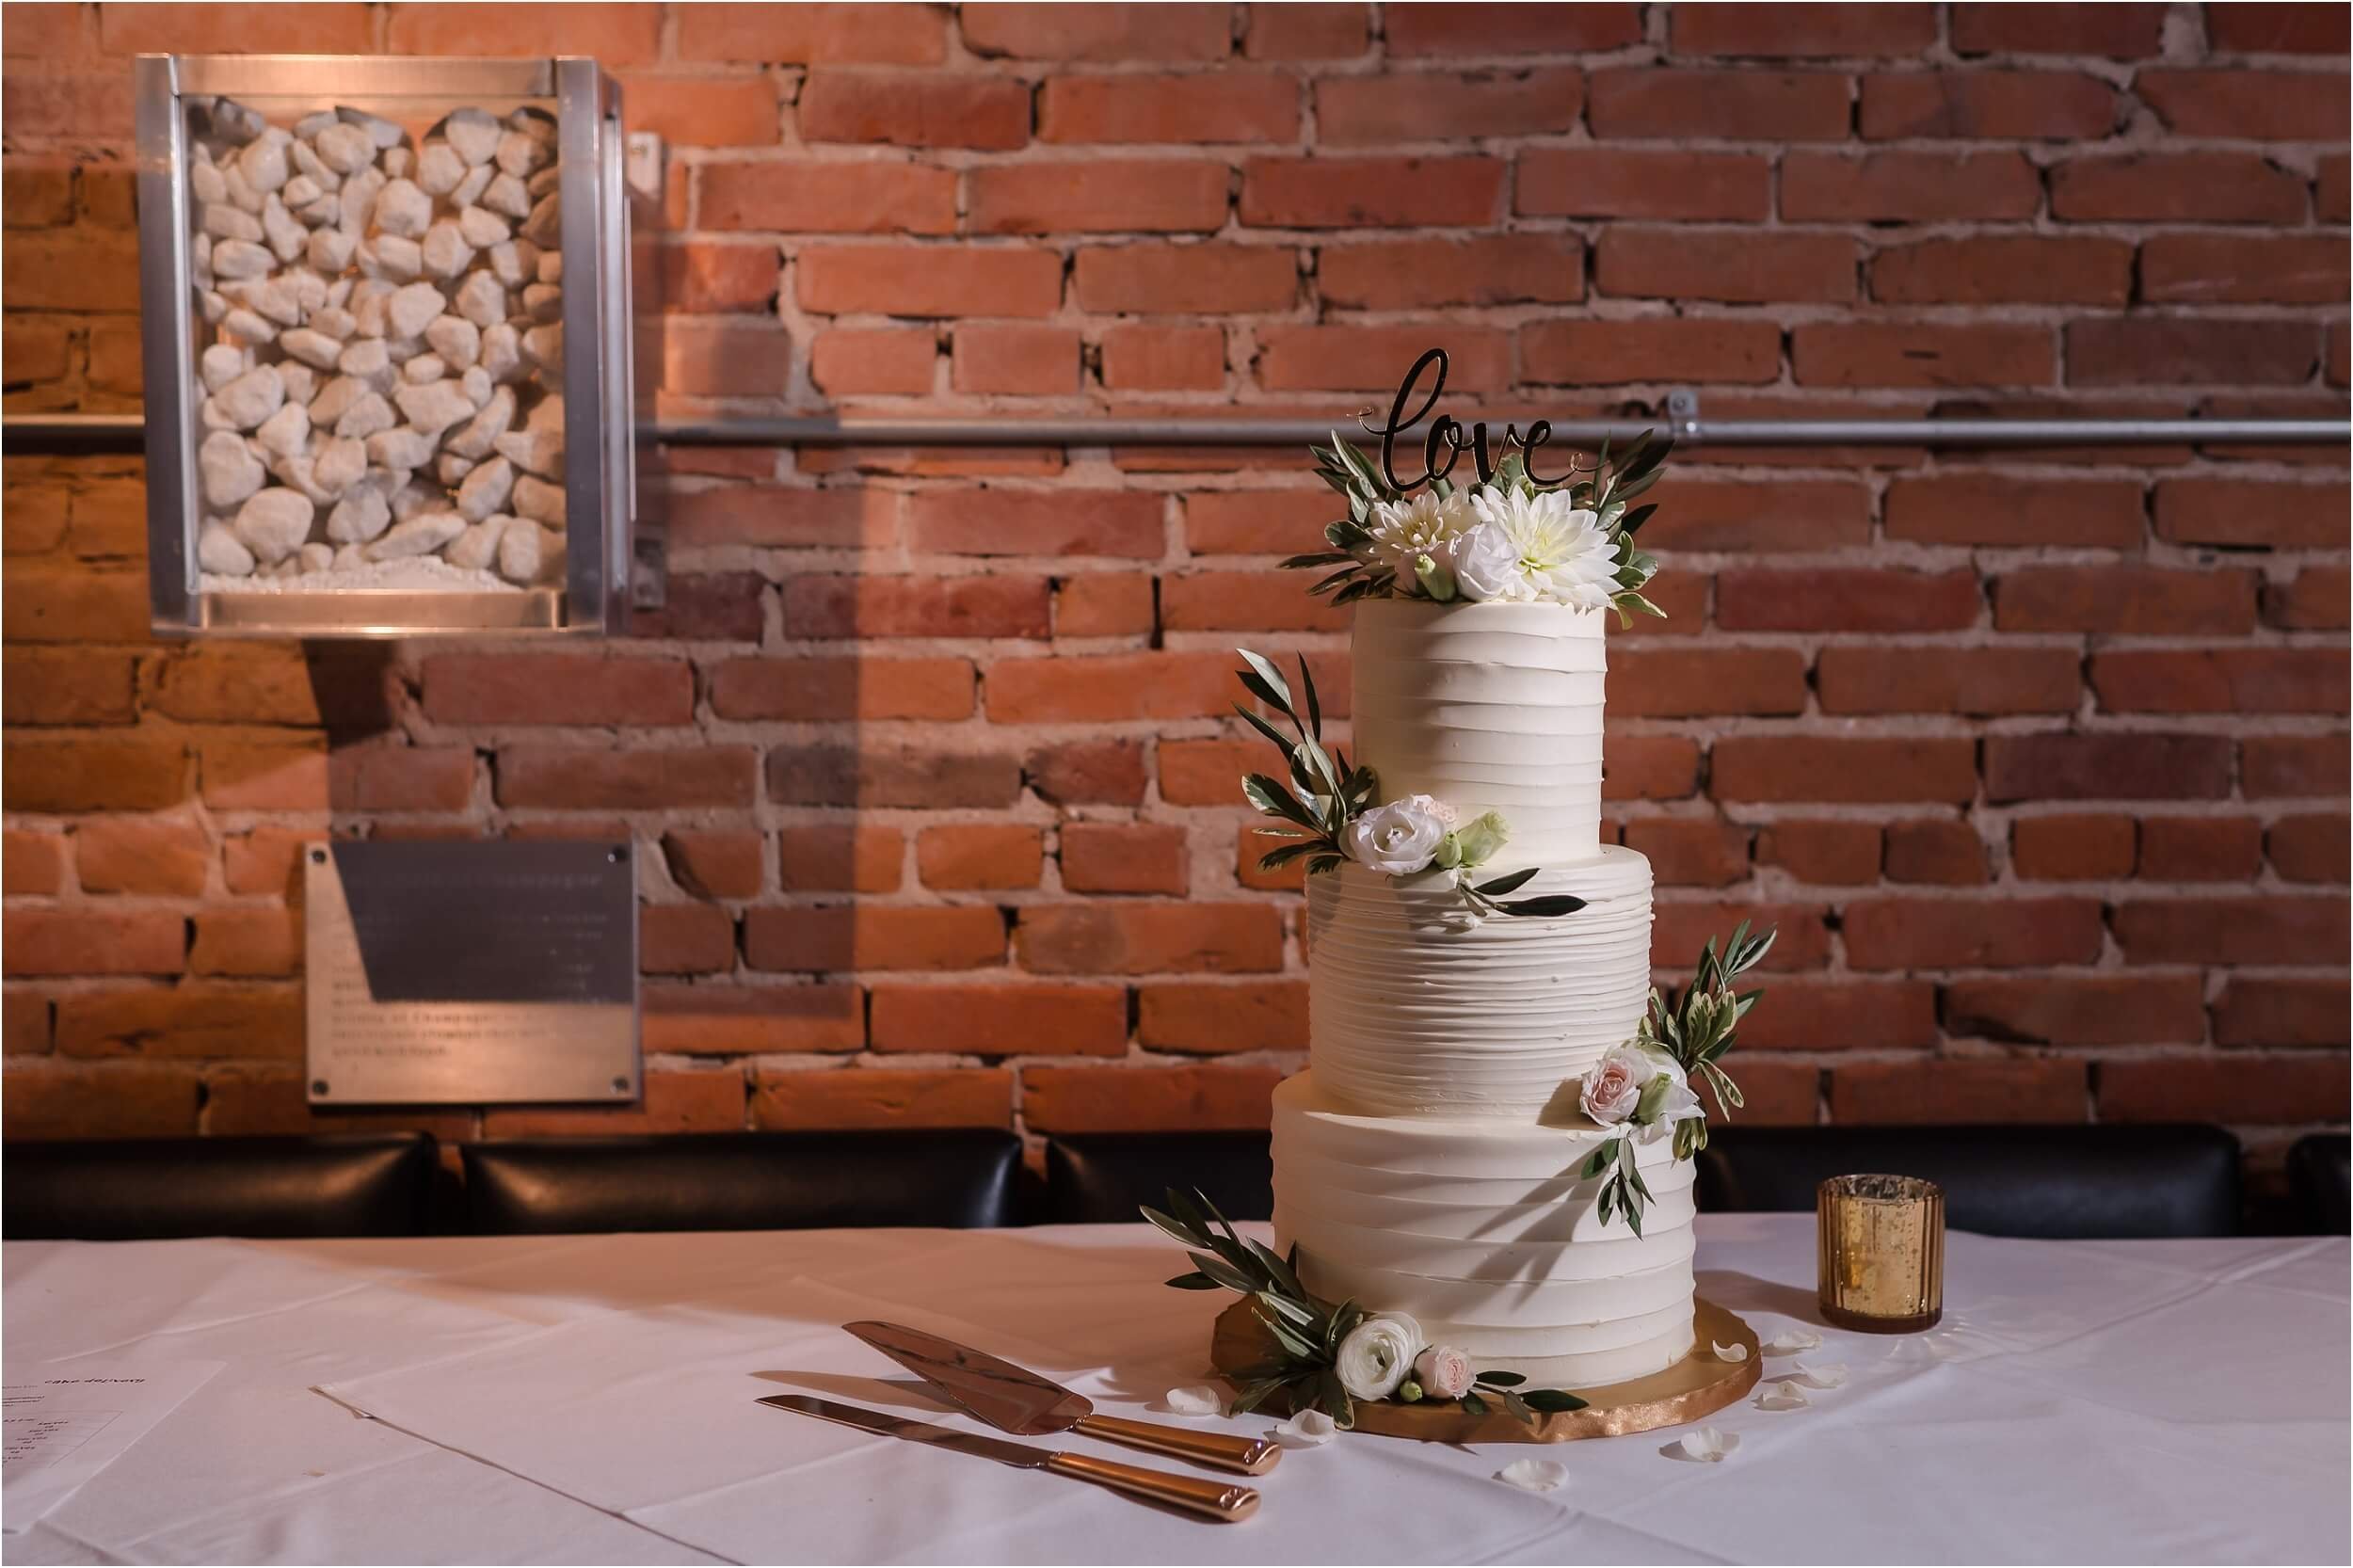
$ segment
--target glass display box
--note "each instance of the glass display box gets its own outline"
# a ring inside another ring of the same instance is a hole
[[[143,56],[135,61],[146,452],[152,621],[161,635],[611,634],[626,630],[639,557],[660,541],[641,538],[636,492],[638,410],[634,244],[633,224],[620,89],[590,58],[524,59]]]

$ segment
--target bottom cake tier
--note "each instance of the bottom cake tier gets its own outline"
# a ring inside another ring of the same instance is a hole
[[[1297,1247],[1301,1282],[1319,1298],[1413,1316],[1429,1342],[1459,1346],[1479,1368],[1519,1372],[1537,1388],[1594,1388],[1657,1372],[1681,1358],[1692,1347],[1693,1163],[1673,1160],[1671,1140],[1638,1145],[1638,1165],[1653,1195],[1638,1238],[1621,1218],[1604,1225],[1596,1210],[1601,1179],[1578,1180],[1577,1170],[1606,1134],[1591,1126],[1561,1127],[1486,1117],[1445,1119],[1362,1115],[1321,1096],[1309,1070],[1284,1081],[1273,1096],[1274,1226],[1279,1249]]]

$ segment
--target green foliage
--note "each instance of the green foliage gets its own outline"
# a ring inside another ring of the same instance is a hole
[[[1641,1215],[1652,1195],[1640,1172],[1631,1127],[1601,1144],[1579,1170],[1580,1180],[1608,1174],[1598,1200],[1598,1215],[1605,1225],[1614,1217],[1623,1217],[1638,1239],[1641,1233]]]
[[[1475,885],[1465,879],[1458,882],[1458,891],[1475,912],[1534,918],[1554,917],[1576,912],[1585,906],[1586,901],[1572,895],[1559,894],[1514,900],[1506,897],[1537,874],[1537,868],[1529,868]]]
[[[1673,440],[1646,429],[1636,438],[1631,451],[1612,465],[1605,440],[1592,475],[1570,482],[1571,502],[1599,514],[1600,525],[1614,537],[1619,567],[1615,579],[1619,588],[1612,600],[1622,626],[1630,626],[1636,613],[1665,618],[1665,613],[1640,592],[1657,572],[1657,560],[1635,547],[1634,536],[1656,510],[1656,503],[1630,509],[1629,504],[1652,488],[1662,475]]]
[[[1371,536],[1365,525],[1374,504],[1400,500],[1400,496],[1353,446],[1334,431],[1329,447],[1309,447],[1318,476],[1348,503],[1349,515],[1326,525],[1325,536],[1331,551],[1292,556],[1281,564],[1287,568],[1337,568],[1313,584],[1311,594],[1330,594],[1335,604],[1350,603],[1360,598],[1389,595],[1396,587],[1395,570],[1377,567],[1368,558]]]
[[[1713,937],[1705,944],[1691,984],[1684,988],[1671,1007],[1656,987],[1651,994],[1648,1012],[1638,1030],[1637,1042],[1664,1051],[1680,1064],[1696,1087],[1705,1082],[1727,1115],[1744,1104],[1737,1087],[1718,1063],[1733,1046],[1736,1028],[1764,994],[1762,986],[1742,992],[1734,984],[1761,962],[1778,936],[1775,929],[1753,936],[1749,921],[1742,921],[1725,941],[1721,955]],[[1705,1147],[1705,1123],[1684,1123],[1698,1129],[1689,1153]],[[1678,1141],[1678,1157],[1687,1154]]]
[[[1276,824],[1257,832],[1285,840],[1260,856],[1260,869],[1272,871],[1303,859],[1309,874],[1338,869],[1348,857],[1341,837],[1352,821],[1380,803],[1378,777],[1369,767],[1351,766],[1344,752],[1322,745],[1321,703],[1304,654],[1297,659],[1298,696],[1274,663],[1249,649],[1237,649],[1246,667],[1237,674],[1244,689],[1290,725],[1291,732],[1238,702],[1234,710],[1283,755],[1285,778],[1252,772],[1241,778],[1244,798]],[[1582,909],[1585,901],[1564,894],[1509,901],[1505,896],[1537,873],[1533,868],[1475,885],[1458,872],[1482,863],[1509,836],[1502,817],[1491,811],[1450,835],[1434,868],[1416,875],[1452,877],[1456,891],[1474,914],[1551,918]]]
[[[1321,703],[1304,654],[1296,662],[1301,691],[1297,699],[1277,665],[1254,651],[1240,649],[1247,667],[1237,673],[1244,688],[1291,726],[1292,734],[1238,702],[1235,711],[1283,755],[1286,776],[1282,780],[1257,772],[1243,776],[1243,792],[1252,805],[1281,825],[1257,830],[1287,840],[1260,857],[1261,870],[1272,870],[1306,857],[1310,872],[1333,869],[1346,859],[1340,838],[1349,821],[1375,803],[1379,782],[1370,768],[1352,767],[1343,752],[1322,745]]]
[[[1737,1085],[1719,1063],[1733,1046],[1736,1027],[1764,994],[1762,987],[1737,992],[1734,983],[1759,964],[1777,937],[1774,928],[1755,936],[1744,920],[1724,942],[1721,955],[1713,936],[1705,945],[1691,983],[1670,1003],[1655,987],[1633,1044],[1674,1062],[1695,1088],[1704,1082],[1726,1117],[1745,1104]],[[1597,1203],[1603,1223],[1620,1214],[1638,1237],[1641,1234],[1641,1215],[1652,1197],[1636,1165],[1631,1124],[1625,1131],[1600,1144],[1578,1170],[1580,1180],[1607,1176]],[[1700,1116],[1674,1124],[1673,1157],[1688,1160],[1707,1145],[1707,1120]],[[1647,1085],[1630,1123],[1642,1123],[1654,1118],[1672,1080],[1663,1073]]]
[[[1296,1249],[1287,1257],[1254,1240],[1242,1238],[1203,1192],[1171,1188],[1164,1196],[1165,1208],[1142,1208],[1143,1217],[1186,1248],[1195,1269],[1165,1283],[1181,1289],[1226,1288],[1252,1300],[1254,1312],[1275,1343],[1273,1357],[1234,1374],[1237,1395],[1231,1414],[1253,1412],[1280,1393],[1293,1411],[1321,1410],[1344,1429],[1354,1425],[1356,1404],[1338,1378],[1337,1360],[1340,1346],[1369,1314],[1353,1301],[1332,1304],[1306,1293],[1296,1273]],[[1507,1371],[1478,1373],[1475,1384],[1493,1392],[1522,1419],[1534,1423],[1536,1411],[1582,1409],[1584,1401],[1564,1391],[1545,1391],[1522,1397],[1510,1391],[1523,1379]],[[1476,1415],[1486,1407],[1465,1394],[1463,1406]]]

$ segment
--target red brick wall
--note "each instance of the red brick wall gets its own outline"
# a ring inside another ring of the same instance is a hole
[[[623,73],[638,122],[671,140],[667,381],[680,409],[1353,411],[1432,342],[1452,349],[1462,409],[1641,410],[1692,384],[1712,414],[2344,414],[2346,368],[2346,11],[2328,5],[474,7],[7,7],[7,407],[130,408],[137,397],[126,55],[145,48],[593,52]],[[627,643],[544,651],[156,645],[146,637],[136,462],[7,459],[7,1130],[31,1136],[305,1128],[291,846],[310,836],[635,834],[645,856],[648,1102],[631,1113],[450,1112],[420,1118],[448,1136],[561,1128],[1007,1124],[1038,1130],[1254,1125],[1305,1041],[1296,897],[1246,867],[1228,648],[1306,648],[1344,694],[1345,627],[1271,567],[1325,516],[1301,454],[727,450],[677,458],[673,607]],[[1612,648],[1611,830],[1657,864],[1663,968],[1743,914],[1781,923],[1774,993],[1750,1029],[1743,1075],[1757,1120],[2217,1118],[2266,1153],[2346,1109],[2346,485],[2342,453],[2182,448],[2019,453],[1695,452],[1657,498],[1668,621]]]

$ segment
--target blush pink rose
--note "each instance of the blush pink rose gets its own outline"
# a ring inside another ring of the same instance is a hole
[[[1639,1053],[1620,1048],[1606,1056],[1586,1073],[1582,1080],[1580,1098],[1583,1111],[1595,1124],[1609,1128],[1624,1122],[1635,1112],[1645,1086],[1655,1072]]]
[[[1434,1345],[1422,1352],[1414,1364],[1414,1375],[1426,1396],[1442,1399],[1458,1398],[1471,1388],[1473,1376],[1466,1353],[1451,1346]]]

